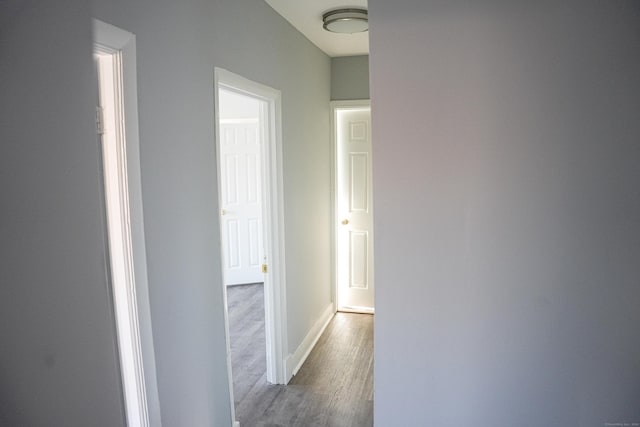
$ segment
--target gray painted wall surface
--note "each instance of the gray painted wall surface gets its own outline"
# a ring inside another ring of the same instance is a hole
[[[331,100],[338,100],[369,99],[369,55],[363,55],[361,56],[339,57],[331,58]]]
[[[0,34],[1,106],[2,241],[0,301],[0,330],[4,349],[0,354],[0,425],[118,426],[124,424],[113,325],[109,309],[99,197],[98,155],[93,126],[94,85],[91,58],[91,15],[137,35],[137,54],[142,183],[151,311],[162,421],[165,426],[230,426],[224,335],[213,113],[213,70],[216,65],[282,91],[289,339],[290,351],[294,351],[330,300],[330,169],[329,120],[330,60],[262,1],[228,0],[219,2],[94,0],[91,7],[79,0],[52,5],[48,1],[3,2]]]
[[[81,1],[71,0],[63,5],[45,1],[7,2],[0,9],[0,226],[0,426],[123,426],[124,416],[114,335],[114,321],[111,314],[106,273],[98,167],[99,161],[94,119],[97,92],[92,73],[90,8]]]
[[[640,309],[640,7],[639,1],[466,1],[370,0],[372,104],[375,139],[373,158],[376,245],[375,416],[377,426],[602,426],[606,423],[640,422]]]

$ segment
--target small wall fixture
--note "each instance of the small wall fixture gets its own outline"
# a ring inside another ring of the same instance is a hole
[[[328,31],[336,33],[345,33],[349,34],[367,31],[368,29],[368,13],[366,9],[354,8],[344,8],[329,11],[323,14],[323,28]]]

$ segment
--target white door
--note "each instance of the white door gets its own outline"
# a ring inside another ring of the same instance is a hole
[[[257,119],[248,119],[226,120],[222,119],[220,123],[220,146],[221,188],[222,204],[221,208],[223,249],[224,255],[224,276],[226,285],[232,285],[263,282],[262,264],[261,175],[259,124]]]
[[[337,301],[339,310],[372,313],[374,308],[373,244],[372,195],[370,109],[368,107],[336,109],[337,201],[337,275]]]

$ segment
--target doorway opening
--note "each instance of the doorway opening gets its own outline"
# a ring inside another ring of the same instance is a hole
[[[332,101],[332,114],[333,128],[335,216],[334,227],[334,250],[336,310],[341,311],[374,314],[374,283],[373,252],[374,248],[371,159],[371,118],[370,103],[367,99],[355,101]]]
[[[150,316],[141,190],[137,106],[135,36],[131,33],[98,20],[93,20],[94,44],[93,54],[97,80],[98,104],[96,108],[96,130],[100,147],[102,188],[101,193],[105,215],[105,229],[108,279],[110,283],[126,422],[130,426],[160,425],[160,416]]]
[[[267,382],[275,384],[286,384],[285,358],[287,349],[286,334],[286,314],[282,158],[281,133],[281,96],[279,91],[252,81],[225,70],[215,68],[215,108],[219,214],[223,271],[223,288],[225,303],[225,321],[227,344],[227,357],[231,395],[231,407],[235,423],[234,377],[231,345],[229,309],[233,303],[236,307],[243,303],[242,293],[251,294],[250,300],[259,303],[246,314],[256,320],[256,311],[262,305],[264,313],[264,356]],[[243,320],[234,313],[234,320]]]

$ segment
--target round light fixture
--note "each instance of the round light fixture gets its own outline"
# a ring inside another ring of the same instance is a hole
[[[368,13],[366,9],[354,8],[343,8],[329,11],[323,14],[323,28],[328,31],[336,33],[345,33],[349,34],[367,31],[368,29]]]

